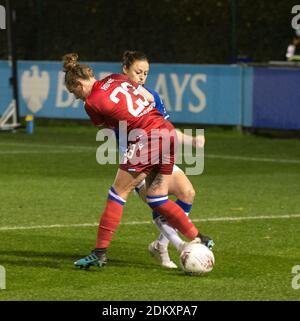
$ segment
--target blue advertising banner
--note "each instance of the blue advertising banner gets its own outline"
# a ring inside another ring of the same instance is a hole
[[[242,122],[242,68],[237,66],[188,65],[152,64],[146,86],[157,91],[163,100],[173,122],[178,123],[191,123],[237,125]],[[19,61],[18,66],[19,87],[20,95],[20,114],[23,118],[26,114],[33,114],[38,117],[80,119],[87,119],[82,103],[66,90],[64,83],[64,74],[61,70],[62,64],[57,62]],[[95,70],[96,78],[100,79],[111,73],[121,73],[120,63],[100,63],[86,62]]]
[[[165,104],[167,110],[171,116],[171,121],[178,123],[193,123],[212,124],[235,125],[240,124],[241,120],[242,96],[242,78],[241,67],[236,66],[192,65],[171,65],[153,64],[149,76],[148,86],[155,89],[159,93]]]
[[[300,81],[300,69],[258,67],[254,68],[237,66],[207,65],[152,64],[146,87],[154,89],[160,94],[171,117],[171,122],[178,123],[228,125],[240,125],[249,127],[291,129],[300,129],[300,92],[298,88]],[[39,117],[75,119],[88,119],[83,107],[83,103],[67,91],[64,84],[64,74],[61,69],[62,65],[60,62],[18,61],[18,68],[20,116],[24,117],[29,114]],[[8,61],[0,61],[0,116],[12,100],[12,89],[9,82],[11,75],[11,69]],[[122,71],[119,63],[103,63],[87,62],[94,70],[97,78],[100,79],[111,73],[118,73]]]
[[[253,126],[260,128],[294,129],[300,129],[300,92],[299,88],[300,80],[300,69],[268,68],[254,68],[253,108]]]
[[[56,62],[20,61],[18,64],[18,71],[20,107],[20,116],[24,117],[28,114],[32,114],[38,117],[76,119],[88,119],[88,118],[83,107],[83,102],[75,99],[74,95],[68,92],[64,84],[64,77],[65,73],[61,70],[63,64]],[[112,72],[119,72],[119,68],[117,68],[117,64],[97,63],[88,63],[96,71],[96,77],[101,78]]]
[[[0,61],[0,114],[1,116],[10,103],[12,99],[12,89],[10,85],[11,69],[9,63],[6,61]]]

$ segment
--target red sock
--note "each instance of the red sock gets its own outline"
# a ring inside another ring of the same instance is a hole
[[[170,200],[168,200],[168,201],[161,205],[154,208],[152,209],[155,211],[159,213],[166,218],[166,219],[171,226],[177,229],[185,236],[189,239],[193,240],[198,234],[199,233],[197,229],[186,214],[185,213],[180,206],[179,206],[174,202]]]
[[[123,205],[122,205],[115,201],[110,199],[108,199],[103,213],[101,217],[98,229],[98,231],[96,243],[96,248],[105,248],[109,247],[112,237],[119,224],[120,223],[123,211]]]

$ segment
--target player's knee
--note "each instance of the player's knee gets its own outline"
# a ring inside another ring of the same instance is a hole
[[[189,187],[191,188],[186,188],[177,195],[177,197],[181,200],[186,203],[192,204],[194,200],[195,196],[195,191],[193,187]]]

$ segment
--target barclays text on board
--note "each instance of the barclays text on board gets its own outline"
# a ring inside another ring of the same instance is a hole
[[[152,64],[147,86],[158,91],[165,104],[166,108],[170,114],[173,122],[188,123],[229,124],[234,125],[240,121],[241,115],[241,76],[240,67],[191,65],[174,65]],[[22,117],[30,113],[38,117],[80,119],[87,119],[82,103],[66,90],[64,83],[64,74],[61,70],[61,62],[18,61],[18,66],[20,113]],[[120,65],[116,63],[89,63],[99,79],[111,73],[120,73]],[[0,108],[7,104],[7,100],[2,102],[0,97]],[[2,83],[8,82],[7,76],[2,79]],[[7,85],[6,96],[11,95]],[[0,68],[5,69],[3,63]]]

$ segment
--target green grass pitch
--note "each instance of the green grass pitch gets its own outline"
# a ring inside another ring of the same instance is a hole
[[[198,301],[203,300],[300,300],[300,290],[292,287],[293,277],[292,268],[300,263],[300,141],[296,139],[273,139],[241,134],[234,130],[206,129],[205,168],[202,175],[190,177],[197,194],[191,215],[200,231],[211,236],[216,243],[214,252],[216,261],[213,271],[205,277],[188,277],[180,270],[163,269],[147,252],[148,244],[156,238],[158,231],[152,223],[150,210],[135,195],[131,196],[125,208],[122,222],[113,239],[109,252],[109,264],[103,269],[92,268],[88,271],[76,270],[72,263],[82,256],[87,255],[94,245],[99,218],[107,196],[107,192],[113,181],[117,165],[99,165],[96,161],[96,130],[91,126],[65,126],[37,127],[33,135],[27,135],[21,130],[15,133],[0,133],[0,264],[6,269],[6,289],[0,291],[0,300],[122,300]],[[171,255],[175,262],[179,264],[179,255],[172,248]]]

